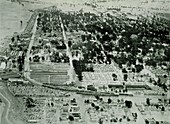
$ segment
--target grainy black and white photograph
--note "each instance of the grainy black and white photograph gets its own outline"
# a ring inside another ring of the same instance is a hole
[[[170,124],[170,0],[0,0],[0,124]]]

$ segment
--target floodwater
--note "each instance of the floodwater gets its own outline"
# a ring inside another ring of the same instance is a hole
[[[75,4],[80,5],[72,8],[79,9],[79,6],[83,5],[85,2],[90,3],[96,3],[99,5],[106,7],[118,7],[125,6],[125,5],[133,8],[134,7],[142,7],[146,9],[156,8],[160,8],[158,9],[154,9],[160,11],[166,10],[163,12],[170,12],[169,8],[170,10],[170,0],[104,0],[109,2],[95,2],[98,1],[103,1],[101,0],[19,0],[22,1],[21,4],[18,2],[10,2],[13,1],[18,1],[16,0],[0,0],[0,40],[9,35],[11,35],[15,32],[19,32],[23,31],[32,13],[31,10],[33,10],[37,8],[46,7],[53,5],[57,5],[61,6],[62,5],[64,10],[65,9],[68,7],[64,7],[67,4]],[[21,26],[20,22],[22,19],[23,23]]]
[[[25,27],[25,26],[27,23],[27,21],[30,17],[31,14],[28,10],[27,12],[27,8],[22,6],[23,5],[19,5],[19,3],[17,3],[5,0],[0,0],[0,40],[1,40],[7,36],[12,35],[13,35],[14,32],[18,32],[22,31]],[[23,20],[23,24],[21,26],[20,21]]]

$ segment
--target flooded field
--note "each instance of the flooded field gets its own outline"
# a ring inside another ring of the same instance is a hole
[[[83,1],[79,0],[64,0],[66,1],[60,0],[47,0],[49,1],[43,0],[21,0],[20,4],[17,0],[1,0],[0,3],[0,38],[1,40],[7,36],[13,34],[13,32],[22,32],[25,27],[32,13],[32,10],[39,8],[47,7],[53,5],[58,5],[59,8],[67,10],[78,10],[82,8],[89,9],[91,9],[86,7],[85,7],[84,3],[91,3],[96,4],[105,8],[110,7],[125,7],[121,10],[128,11],[129,9],[130,13],[132,11],[139,12],[146,11],[145,15],[149,10],[149,12],[153,11],[154,12],[161,12],[169,13],[170,11],[170,4],[170,0],[122,0],[102,0],[104,1],[98,0],[87,0]],[[76,6],[67,7],[71,5],[69,4],[75,4]],[[20,23],[21,19],[23,21],[22,26]],[[136,11],[135,8],[141,9],[137,11]],[[16,1],[17,2],[10,2],[12,1]]]

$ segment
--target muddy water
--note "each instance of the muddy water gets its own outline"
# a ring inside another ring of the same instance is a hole
[[[89,2],[88,3],[92,2],[105,7],[112,7],[110,6],[118,7],[122,6],[139,7],[143,7],[146,9],[148,9],[152,7],[155,8],[163,8],[165,9],[170,8],[170,4],[166,4],[166,3],[170,3],[170,0],[161,0],[162,1],[167,1],[165,2],[160,2],[160,0],[139,0],[105,0],[109,2],[100,3],[96,2],[98,0],[63,0],[38,0],[20,0],[23,1],[20,5],[18,2],[11,2],[11,0],[0,0],[0,39],[2,39],[8,35],[12,35],[14,31],[15,32],[21,32],[25,27],[32,13],[32,12],[29,11],[39,8],[46,7],[53,5],[57,5],[61,6],[59,8],[65,9],[68,8],[66,4],[77,4],[77,6],[72,6],[72,8],[77,9],[75,8],[80,9],[85,2]],[[22,19],[23,23],[21,26],[20,22]],[[167,9],[166,12],[168,12]]]
[[[30,17],[31,13],[26,9],[28,8],[21,5],[19,5],[19,3],[12,2],[5,0],[0,0],[0,39],[2,39],[7,36],[11,35],[15,32],[19,32],[23,30],[25,27],[27,23],[27,21]],[[23,24],[21,26],[20,21],[23,20]]]

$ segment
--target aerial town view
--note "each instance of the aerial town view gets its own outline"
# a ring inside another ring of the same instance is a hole
[[[0,124],[97,124],[170,124],[170,0],[0,0]]]

